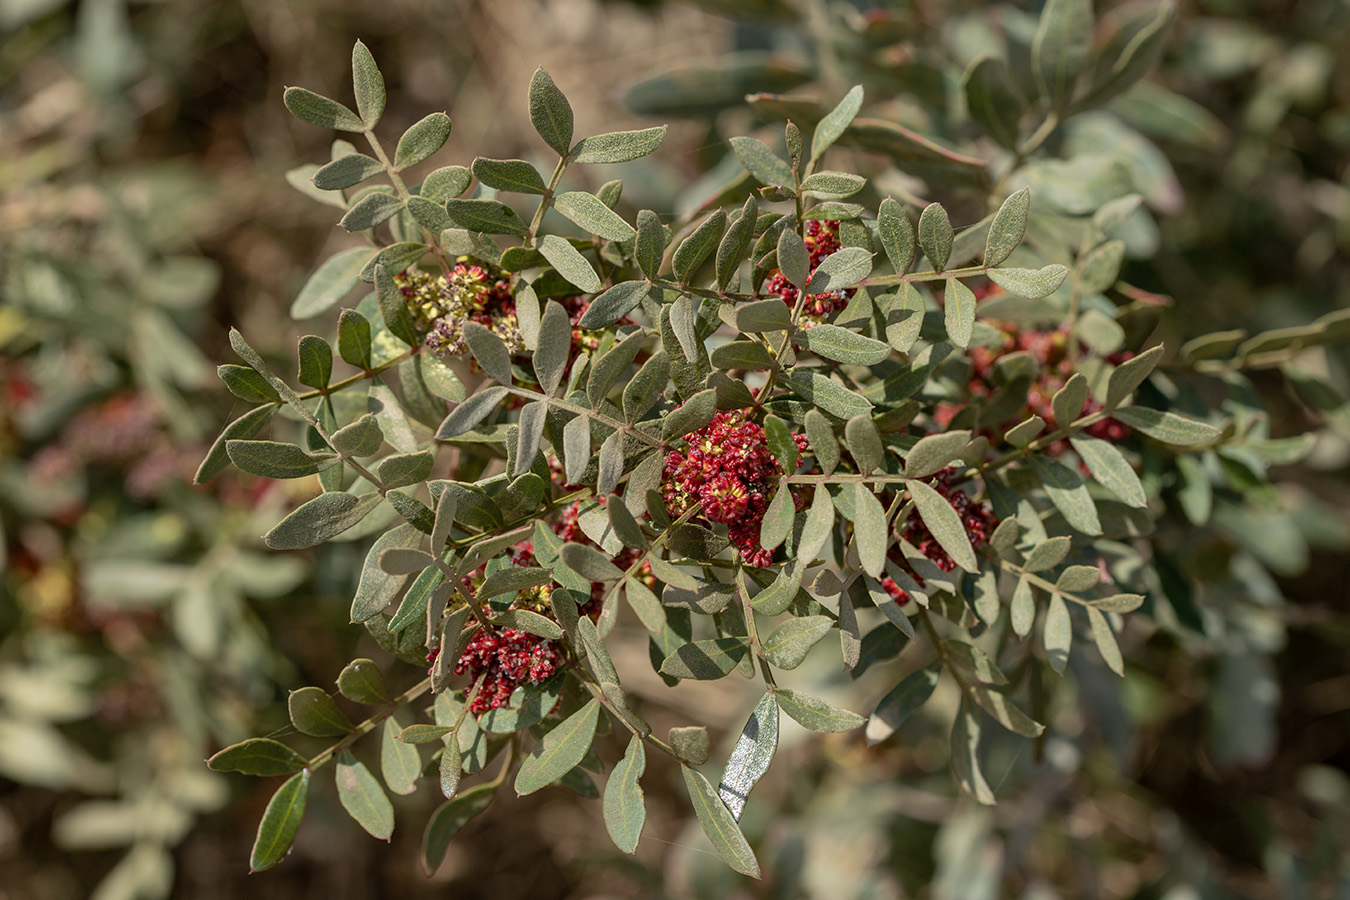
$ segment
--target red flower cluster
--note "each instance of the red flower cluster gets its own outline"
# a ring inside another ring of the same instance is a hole
[[[813,273],[823,259],[840,249],[837,221],[825,221],[811,220],[806,223],[805,243],[810,253],[810,269]],[[803,325],[808,325],[824,323],[830,315],[844,308],[856,291],[851,288],[810,295],[803,306]],[[774,270],[765,284],[765,292],[779,296],[789,306],[795,308],[799,292],[779,270]]]
[[[977,549],[987,545],[990,534],[998,524],[989,507],[971,500],[964,491],[953,489],[950,483],[950,468],[936,474],[931,481],[932,487],[947,500],[958,513],[972,546]],[[956,563],[937,541],[919,516],[913,515],[907,519],[902,536],[945,572],[956,569]],[[882,585],[900,605],[908,602],[910,596],[888,576],[882,579]],[[921,587],[925,584],[923,578],[911,569],[897,547],[891,550],[891,559],[907,571]]]
[[[699,503],[703,517],[709,521],[728,525],[731,543],[751,566],[768,566],[772,560],[772,553],[762,548],[759,541],[760,526],[772,495],[774,480],[783,473],[780,465],[769,449],[763,428],[739,412],[719,411],[710,424],[685,436],[688,446],[685,452],[670,451],[663,474],[662,491],[667,510],[673,516],[680,516]],[[806,438],[795,434],[798,452],[806,450]]]
[[[523,683],[537,684],[551,677],[561,664],[561,656],[554,641],[511,628],[503,628],[495,631],[481,630],[474,635],[453,670],[456,675],[470,674],[475,680],[482,676],[482,685],[470,706],[470,712],[476,715],[507,705],[514,690]]]
[[[1009,323],[998,324],[1005,336],[1003,344],[996,347],[972,347],[969,352],[972,366],[969,388],[971,395],[978,398],[990,396],[993,392],[993,371],[999,360],[1014,352],[1026,352],[1039,364],[1041,373],[1029,389],[1026,406],[1019,416],[1005,424],[1015,424],[1033,415],[1040,416],[1051,430],[1069,424],[1057,422],[1053,414],[1052,398],[1077,370],[1068,353],[1068,325],[1052,331],[1021,330]],[[1121,440],[1130,434],[1129,426],[1110,418],[1099,421],[1083,430],[1086,435],[1114,442]],[[1107,357],[1109,362],[1118,365],[1133,356],[1127,350]],[[1084,415],[1103,408],[1089,397],[1079,415]],[[1062,452],[1065,446],[1062,441],[1046,449],[1053,454]],[[948,415],[938,417],[949,421],[956,410],[944,410]],[[991,433],[990,437],[999,437],[998,433]]]

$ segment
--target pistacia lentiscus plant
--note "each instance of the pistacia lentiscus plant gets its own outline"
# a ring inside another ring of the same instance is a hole
[[[318,492],[264,536],[271,548],[298,551],[336,538],[373,537],[350,612],[392,656],[430,673],[397,694],[375,661],[355,659],[337,677],[338,694],[367,713],[355,722],[324,687],[302,687],[289,697],[295,730],[334,742],[312,757],[263,737],[220,750],[213,769],[287,777],[264,813],[251,859],[255,871],[278,863],[297,834],[312,776],[331,762],[343,807],[373,836],[389,837],[395,818],[386,790],[405,795],[431,780],[446,797],[426,825],[423,866],[435,871],[456,831],[509,783],[521,795],[559,784],[600,796],[615,845],[633,853],[646,820],[641,781],[650,750],[678,760],[694,811],[719,855],[739,873],[760,874],[754,851],[737,824],[750,792],[773,760],[781,712],[817,733],[859,730],[882,742],[948,678],[961,695],[951,727],[951,764],[959,786],[982,803],[995,802],[978,753],[992,730],[1036,739],[1045,727],[1032,716],[1052,684],[1038,669],[1064,673],[1073,645],[1118,675],[1126,666],[1117,638],[1132,612],[1173,614],[1160,587],[1175,577],[1151,544],[1159,522],[1211,502],[1203,459],[1229,460],[1253,484],[1307,441],[1278,441],[1197,401],[1195,369],[1142,339],[1130,345],[1119,320],[1140,295],[1113,293],[1137,194],[1109,198],[1099,209],[1037,216],[1030,187],[1011,188],[1006,160],[959,156],[859,117],[865,91],[856,86],[806,134],[789,122],[780,152],[752,136],[729,142],[744,172],[687,216],[622,215],[620,182],[571,190],[578,168],[634,161],[661,149],[664,127],[575,138],[569,101],[542,68],[529,85],[528,117],[557,162],[548,177],[525,160],[480,159],[436,169],[411,186],[404,173],[442,148],[452,120],[436,112],[407,129],[391,154],[376,133],[386,94],[376,62],[361,43],[352,51],[355,107],[294,87],[285,104],[304,122],[364,136],[371,156],[337,140],[331,163],[298,171],[297,182],[344,211],[340,224],[370,241],[325,261],[294,302],[298,319],[326,313],[360,282],[374,292],[338,317],[335,342],[310,334],[298,342],[298,389],[276,374],[236,331],[230,341],[245,364],[220,367],[228,388],[255,406],[224,429],[197,476],[206,481],[228,464],[267,478],[316,478]],[[698,722],[655,735],[605,645],[624,605],[649,633],[652,667],[669,682],[746,676],[765,687],[718,779],[705,777],[709,740]],[[916,208],[878,195],[865,176],[824,166],[835,144],[876,136],[879,129],[915,147],[925,178],[957,166],[989,193],[988,216],[958,231],[941,203]],[[1161,39],[1150,25],[1091,67],[1075,33],[1055,27],[1053,2],[1032,50],[1043,108],[1067,116],[1141,78]],[[787,685],[810,649],[830,636],[852,673],[904,656],[869,718]],[[1046,136],[984,115],[1022,162]],[[602,761],[591,744],[610,727],[632,732],[622,759]],[[353,752],[370,733],[379,732],[382,783]],[[1300,332],[1301,347],[1337,334],[1335,317]]]

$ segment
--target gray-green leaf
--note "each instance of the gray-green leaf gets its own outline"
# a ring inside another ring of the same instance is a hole
[[[598,721],[600,701],[593,698],[579,710],[560,723],[539,741],[523,761],[515,781],[515,789],[519,795],[529,794],[555,782],[580,762],[590,748]]]
[[[603,799],[603,813],[607,829],[616,846],[625,853],[634,854],[645,822],[646,812],[643,792],[638,780],[645,770],[645,751],[641,737],[634,734],[622,759],[614,768],[606,784]]]

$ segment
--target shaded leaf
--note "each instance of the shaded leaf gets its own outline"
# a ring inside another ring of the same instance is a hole
[[[599,700],[593,698],[579,710],[560,723],[541,739],[524,759],[515,779],[515,790],[520,795],[529,794],[554,782],[579,763],[591,745],[597,724],[600,707]]]
[[[284,858],[292,845],[305,809],[310,773],[307,769],[294,775],[285,782],[272,797],[260,821],[250,857],[250,872],[257,872],[270,868]]]
[[[724,677],[733,670],[744,656],[748,648],[747,639],[739,637],[727,637],[686,643],[665,659],[660,668],[661,673],[677,678],[700,680],[714,680]]]
[[[443,804],[433,813],[428,822],[423,840],[422,863],[423,872],[429,877],[439,869],[454,835],[470,820],[485,810],[491,802],[497,786],[493,784],[479,784]]]
[[[339,752],[335,770],[335,781],[340,802],[354,820],[371,835],[382,840],[390,840],[394,826],[394,817],[392,805],[381,787],[365,765],[357,760],[347,748]]]
[[[257,776],[270,776],[290,774],[306,767],[308,760],[289,747],[274,740],[263,738],[252,738],[225,748],[213,755],[207,762],[208,769],[219,772],[235,772]]]
[[[922,706],[932,694],[939,680],[940,666],[934,665],[913,673],[905,678],[883,697],[869,719],[865,733],[869,744],[876,744],[890,737],[907,717]]]
[[[301,733],[318,737],[333,737],[346,735],[352,731],[353,726],[349,719],[341,712],[328,694],[319,687],[309,686],[290,692],[288,699],[288,710],[292,723]]]
[[[720,857],[737,872],[756,878],[760,878],[760,871],[752,850],[737,825],[734,817],[702,774],[686,765],[682,765],[681,770],[696,814],[703,829]]]
[[[616,846],[625,853],[634,853],[646,820],[646,812],[643,792],[638,780],[645,770],[645,751],[642,739],[634,734],[621,761],[615,766],[606,783],[603,799],[603,814],[607,829]]]
[[[362,658],[354,660],[344,667],[337,680],[338,689],[343,696],[355,702],[372,705],[392,703],[394,698],[380,669],[372,660]]]
[[[926,483],[919,481],[907,481],[906,485],[922,520],[939,544],[963,570],[974,573],[978,571],[978,563],[959,514],[943,496]]]
[[[718,796],[736,821],[740,818],[751,790],[768,769],[776,751],[778,739],[779,709],[773,693],[767,692],[750,715],[731,753],[718,787]]]

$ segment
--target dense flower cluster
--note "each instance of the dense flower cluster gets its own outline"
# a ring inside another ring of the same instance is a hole
[[[935,474],[930,485],[949,502],[959,515],[972,546],[976,549],[986,546],[997,522],[988,506],[970,499],[964,491],[954,489],[950,482],[950,468]],[[919,516],[911,515],[906,521],[902,534],[905,539],[944,571],[953,571],[957,564],[937,541]],[[881,581],[884,587],[899,604],[908,603],[909,595],[888,576]],[[925,584],[923,578],[911,569],[897,547],[891,550],[891,559],[907,571],[921,587]]]
[[[826,221],[810,220],[806,224],[804,241],[810,253],[810,268],[812,273],[823,259],[840,249],[837,221]],[[809,295],[803,306],[802,315],[802,324],[807,327],[825,322],[830,315],[844,308],[856,291],[851,288]],[[799,292],[779,270],[774,270],[765,284],[765,292],[779,296],[788,306],[796,308]]]
[[[474,635],[454,668],[455,675],[470,674],[475,680],[482,678],[482,684],[470,705],[470,712],[476,715],[507,705],[514,690],[523,683],[538,684],[555,674],[562,660],[556,642],[512,628],[491,630],[481,629]]]
[[[436,276],[413,268],[395,276],[395,281],[425,336],[426,346],[440,356],[461,354],[465,347],[463,331],[467,321],[475,321],[497,333],[512,354],[522,353],[525,347],[517,319],[515,304],[509,281],[505,274],[490,267],[474,263],[467,257],[462,257],[448,274]]]
[[[978,398],[989,397],[994,391],[994,370],[999,360],[1014,352],[1026,352],[1037,362],[1040,374],[1029,387],[1026,406],[1016,418],[1004,424],[1015,424],[1033,415],[1040,416],[1051,430],[1069,424],[1056,422],[1052,407],[1052,398],[1076,371],[1075,362],[1068,352],[1069,329],[1066,325],[1052,331],[1022,330],[1009,323],[990,323],[998,326],[1006,338],[1001,345],[971,347],[969,351],[972,367],[969,389],[972,396]],[[1082,432],[1089,436],[1115,442],[1127,437],[1131,431],[1127,425],[1108,417],[1089,426]],[[1084,415],[1100,410],[1102,405],[1089,397],[1079,415]],[[1108,356],[1107,361],[1117,365],[1132,357],[1128,351]],[[1047,449],[1051,454],[1061,452],[1064,446],[1061,441]],[[949,419],[954,410],[949,410],[949,415],[938,417]]]
[[[751,566],[770,565],[772,553],[760,547],[760,527],[771,498],[775,479],[783,473],[780,465],[769,449],[763,428],[745,418],[743,412],[718,412],[710,424],[685,436],[688,446],[684,452],[670,451],[666,461],[662,483],[662,491],[667,510],[673,516],[681,516],[698,503],[707,521],[728,525],[730,541]],[[806,437],[797,434],[794,438],[799,452],[806,450]]]

